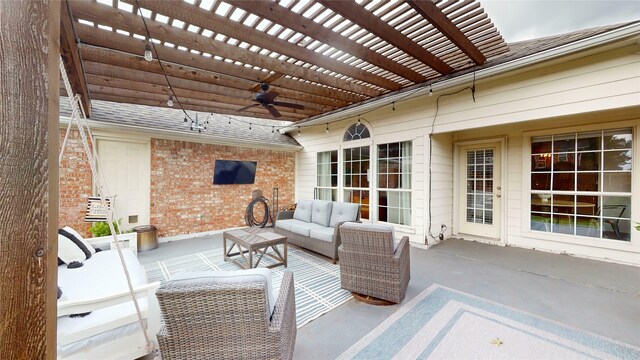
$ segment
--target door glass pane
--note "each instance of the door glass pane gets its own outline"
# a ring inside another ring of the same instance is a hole
[[[466,217],[466,221],[479,224],[485,224],[489,225],[493,224],[493,149],[478,149],[476,150],[468,150],[466,158],[467,176]]]

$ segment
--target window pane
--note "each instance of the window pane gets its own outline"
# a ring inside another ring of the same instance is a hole
[[[553,147],[553,153],[570,152],[575,151],[575,135],[571,134],[572,135],[566,135],[554,136]]]
[[[546,154],[542,154],[538,155],[532,155],[531,158],[531,167],[532,171],[538,172],[541,171],[551,171],[551,157]]]
[[[566,191],[574,191],[574,185],[575,173],[553,173],[553,190]]]
[[[554,163],[553,164],[553,171],[575,171],[575,155],[572,153],[560,153],[553,156]]]
[[[632,134],[630,129],[622,129],[624,130],[604,131],[604,149],[632,149]]]
[[[532,154],[541,154],[550,153],[552,150],[552,137],[540,137],[536,138],[532,138]]]
[[[625,151],[604,151],[604,170],[631,170],[631,158],[632,154],[630,150]]]
[[[582,215],[598,216],[599,206],[599,202],[600,196],[577,196],[576,207],[576,213]]]
[[[531,176],[531,189],[534,190],[550,190],[551,186],[551,174],[549,173],[532,173]]]
[[[601,143],[602,139],[601,136],[601,132],[592,132],[590,133],[584,133],[578,134],[577,151],[584,151],[601,150]]]
[[[583,153],[578,153],[577,157],[578,161],[577,167],[578,171],[600,170],[600,158],[601,152],[585,152]]]
[[[531,221],[530,225],[532,230],[549,232],[551,229],[551,215],[542,213],[535,213],[531,212]]]
[[[597,192],[599,189],[599,173],[593,172],[595,173],[577,173],[577,181],[578,191],[590,191]]]
[[[603,173],[603,192],[631,192],[631,172],[624,172],[620,173]]]
[[[574,195],[553,195],[552,198],[553,212],[557,213],[570,214],[575,214],[575,199]]]
[[[561,215],[554,214],[552,217],[552,232],[556,233],[573,234],[574,232],[574,220],[573,216]]]
[[[595,217],[576,217],[576,235],[586,236],[599,238],[601,236],[600,227],[600,223],[599,218]]]

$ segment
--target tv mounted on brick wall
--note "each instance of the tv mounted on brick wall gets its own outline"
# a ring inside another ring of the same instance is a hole
[[[222,160],[215,160],[214,174],[213,179],[213,184],[225,185],[226,184],[254,184],[257,162],[253,161],[244,161]]]

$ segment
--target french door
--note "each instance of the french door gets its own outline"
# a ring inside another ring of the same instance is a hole
[[[501,144],[497,142],[460,146],[459,151],[459,184],[460,194],[458,202],[458,224],[460,233],[499,239],[501,234],[501,226],[500,228],[502,187],[501,180]]]

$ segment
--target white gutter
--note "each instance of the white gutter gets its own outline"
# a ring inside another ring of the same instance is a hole
[[[279,144],[265,142],[261,142],[254,140],[230,139],[226,137],[186,133],[178,130],[160,129],[152,129],[148,127],[135,125],[110,123],[87,119],[90,129],[95,130],[130,131],[134,131],[139,134],[144,134],[149,136],[158,138],[220,145],[241,146],[255,148],[268,149],[279,148],[285,150],[299,150],[303,148],[299,145]],[[60,115],[60,125],[66,127],[71,120],[70,117]]]
[[[584,39],[504,63],[475,71],[476,81],[532,65],[554,58],[606,44],[613,41],[640,34],[640,24],[636,23]],[[298,126],[304,127],[329,123],[341,120],[358,115],[399,100],[408,100],[419,96],[431,89],[435,92],[444,90],[473,82],[474,71],[457,77],[437,82],[425,83],[421,89],[410,88],[405,91],[359,105],[326,115],[320,115],[316,118],[297,125],[284,128],[280,130],[284,133],[297,130]]]

